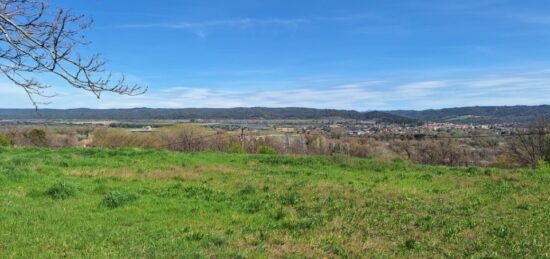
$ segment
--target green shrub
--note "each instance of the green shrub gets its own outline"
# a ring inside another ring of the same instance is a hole
[[[0,147],[7,147],[12,145],[11,141],[7,138],[4,134],[0,133]]]
[[[104,207],[112,209],[120,207],[125,205],[138,199],[138,195],[134,193],[123,193],[116,191],[114,191],[107,194],[102,201],[101,204]]]
[[[228,153],[239,154],[245,153],[245,151],[241,144],[236,141],[232,139],[229,143],[228,149]]]
[[[272,147],[267,145],[266,145],[262,145],[258,147],[257,153],[262,154],[275,155],[279,153]]]
[[[539,160],[537,164],[537,167],[538,171],[546,173],[546,172],[550,172],[550,163],[544,160]]]
[[[53,199],[60,200],[62,200],[75,195],[77,191],[77,187],[72,184],[68,182],[60,182],[55,184],[48,189],[45,194],[49,196]]]

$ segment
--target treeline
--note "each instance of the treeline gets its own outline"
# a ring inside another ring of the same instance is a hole
[[[418,122],[414,119],[382,112],[361,112],[350,110],[320,109],[304,108],[274,108],[255,107],[251,108],[202,108],[168,109],[136,108],[132,109],[69,109],[65,110],[49,109],[41,109],[38,113],[32,109],[0,109],[0,119],[7,120],[31,120],[35,119],[50,120],[172,120],[185,119],[189,120],[206,119],[234,119],[238,120],[257,119],[273,120],[292,119],[329,119],[333,118],[363,120],[375,120],[388,123],[414,123]]]
[[[420,111],[404,110],[388,111],[392,114],[411,118],[422,121],[445,122],[471,123],[480,124],[511,123],[529,123],[541,117],[550,117],[550,105],[540,105],[538,106],[484,106],[466,107],[439,109],[433,109]]]
[[[386,160],[402,159],[421,164],[456,166],[480,166],[509,168],[529,166],[537,166],[541,160],[550,162],[550,139],[548,135],[549,129],[547,124],[537,126],[521,130],[525,133],[512,137],[493,136],[489,137],[426,139],[404,138],[390,138],[384,134],[365,137],[351,137],[339,134],[327,135],[312,135],[306,134],[265,136],[248,133],[242,135],[237,133],[217,132],[197,125],[187,124],[161,128],[153,132],[143,133],[132,132],[125,129],[99,128],[50,127],[46,128],[18,127],[0,129],[0,146],[35,147],[105,147],[110,148],[133,147],[152,149],[160,149],[184,152],[201,152],[254,153],[296,155],[326,155],[341,154],[359,157],[369,157]]]
[[[69,109],[65,110],[55,109],[42,109],[38,112],[33,109],[0,109],[0,120],[126,120],[173,120],[222,119],[248,120],[246,119],[269,120],[300,119],[337,119],[374,120],[387,123],[408,124],[415,124],[423,121],[468,123],[481,124],[508,123],[527,123],[543,116],[550,117],[550,105],[541,105],[539,106],[484,106],[451,108],[432,110],[415,111],[411,110],[380,111],[360,112],[352,110],[321,109],[303,108],[267,108],[263,107],[241,108],[201,108],[167,109],[138,108],[128,109]]]

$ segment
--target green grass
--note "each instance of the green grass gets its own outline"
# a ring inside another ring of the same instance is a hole
[[[286,157],[282,156],[208,153],[177,153],[132,149],[113,150],[103,149],[5,149],[0,149],[0,257],[38,258],[79,257],[206,257],[229,258],[288,257],[388,257],[425,257],[548,258],[550,254],[550,173],[533,170],[508,171],[493,169],[435,167],[414,165],[401,161],[381,161],[340,156],[324,157]]]

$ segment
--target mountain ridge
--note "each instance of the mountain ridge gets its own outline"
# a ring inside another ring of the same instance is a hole
[[[0,120],[38,120],[43,119],[47,120],[51,119],[82,120],[164,120],[193,119],[233,119],[240,120],[255,119],[259,120],[296,119],[327,119],[334,118],[364,120],[374,120],[391,123],[416,123],[417,120],[384,112],[373,111],[369,112],[360,112],[352,110],[322,109],[305,108],[297,107],[277,108],[255,107],[248,108],[240,107],[236,108],[191,108],[173,109],[151,108],[109,109],[90,109],[86,108],[68,109],[40,109],[38,112],[33,109],[0,109]]]
[[[329,119],[334,118],[364,120],[373,120],[390,123],[407,124],[422,122],[450,122],[479,124],[502,123],[526,123],[534,120],[539,117],[550,117],[550,105],[529,106],[525,105],[516,105],[514,106],[476,106],[421,110],[406,110],[372,111],[359,112],[355,110],[321,109],[297,107],[274,108],[262,107],[210,108],[141,108],[115,109],[93,109],[87,108],[65,109],[41,109],[37,111],[33,109],[0,109],[0,120],[38,120],[42,119],[91,120],[150,120],[154,119],[161,120],[194,119],[256,119],[260,120],[295,119]]]

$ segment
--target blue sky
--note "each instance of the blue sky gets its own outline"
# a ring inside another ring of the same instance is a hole
[[[47,108],[211,107],[263,106],[272,107],[297,106],[365,110],[420,109],[480,105],[550,104],[550,5],[547,1],[465,0],[447,1],[443,0],[315,1],[295,0],[251,1],[117,0],[59,0],[55,4],[95,18],[94,27],[85,34],[94,43],[83,52],[98,51],[110,61],[108,68],[117,73],[126,73],[132,81],[149,86],[147,94],[137,97],[105,96],[99,101],[50,77],[42,78],[55,86],[50,90],[58,95]],[[0,87],[0,106],[19,108],[32,107],[21,91],[4,80]]]

